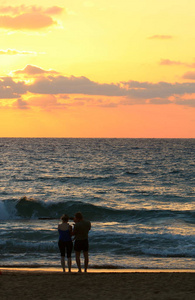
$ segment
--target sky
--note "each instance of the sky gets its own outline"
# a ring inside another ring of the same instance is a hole
[[[0,137],[84,137],[137,138],[195,138],[195,20],[194,16],[195,6],[195,0],[87,0],[58,0],[54,2],[49,0],[12,0],[6,1],[0,0]]]

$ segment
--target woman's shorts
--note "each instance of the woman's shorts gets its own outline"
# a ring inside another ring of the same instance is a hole
[[[83,251],[85,252],[88,251],[89,246],[88,241],[88,239],[84,239],[86,240],[75,240],[74,246],[74,250],[78,252]]]
[[[60,250],[61,256],[65,256],[65,251],[67,254],[67,258],[70,258],[71,257],[71,253],[72,251],[73,245],[72,241],[62,242],[64,241],[59,240],[58,245]]]

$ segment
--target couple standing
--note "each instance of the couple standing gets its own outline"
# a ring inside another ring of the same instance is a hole
[[[73,230],[71,225],[69,225],[68,220],[69,222],[69,218],[66,214],[61,217],[62,223],[58,225],[59,237],[59,241],[58,243],[61,255],[61,265],[63,269],[63,272],[65,272],[65,251],[67,255],[68,265],[69,272],[71,272],[71,255],[73,246],[72,237],[73,236],[75,237],[74,248],[76,257],[76,261],[78,269],[78,272],[81,272],[81,264],[80,257],[81,251],[83,251],[84,257],[84,269],[86,273],[87,271],[89,258],[88,257],[88,233],[91,228],[91,225],[90,221],[84,220],[82,214],[79,212],[75,214],[74,220],[75,224]]]

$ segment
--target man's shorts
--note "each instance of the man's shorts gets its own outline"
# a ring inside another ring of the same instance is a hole
[[[72,241],[62,242],[64,241],[59,240],[58,245],[60,250],[61,256],[65,256],[65,251],[67,254],[67,258],[70,258],[71,257],[71,253],[72,251],[73,245]]]
[[[83,252],[87,252],[89,248],[88,239],[84,239],[86,240],[75,240],[74,246],[74,250],[78,252],[85,251]]]

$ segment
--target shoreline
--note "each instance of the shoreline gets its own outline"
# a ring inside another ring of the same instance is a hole
[[[128,273],[195,273],[195,269],[123,269],[118,269],[107,268],[109,269],[103,268],[88,268],[88,272],[86,273],[119,273],[123,274]],[[11,266],[9,267],[5,267],[1,266],[0,269],[1,272],[25,272],[50,273],[63,273],[61,267],[22,267],[24,266],[18,267]],[[72,274],[77,273],[77,268],[72,268]]]

